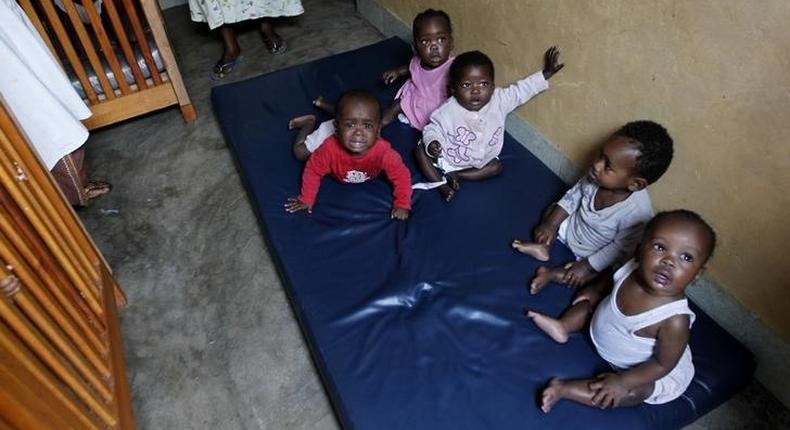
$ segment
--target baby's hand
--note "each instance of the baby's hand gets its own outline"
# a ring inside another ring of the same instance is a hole
[[[382,76],[382,78],[385,84],[390,84],[397,80],[400,76],[398,69],[393,69],[391,70],[385,71]]]
[[[556,46],[551,46],[544,54],[544,65],[543,74],[545,79],[548,80],[556,73],[564,67],[564,64],[558,62],[558,59],[560,52]]]
[[[299,212],[297,211],[306,210],[310,213],[312,213],[312,206],[307,205],[297,198],[292,197],[287,200],[284,206],[286,211],[290,213]]]
[[[427,152],[429,156],[435,159],[439,158],[441,155],[442,150],[441,146],[438,141],[432,141],[427,147]]]
[[[596,272],[586,259],[580,261],[569,263],[563,267],[566,271],[563,277],[563,282],[574,288],[579,287],[587,283],[592,279]]]
[[[400,220],[404,220],[408,219],[410,212],[408,209],[398,208],[394,208],[391,213],[391,218]]]
[[[558,227],[550,223],[543,222],[537,226],[534,232],[534,238],[535,242],[548,246],[550,246],[556,237],[558,229]]]
[[[605,373],[600,375],[599,374],[597,379],[589,384],[589,389],[596,392],[593,396],[592,403],[602,409],[610,407],[618,407],[623,399],[628,395],[629,389],[623,382],[621,375],[614,373]]]
[[[9,275],[0,280],[0,290],[5,296],[10,298],[14,295],[20,291],[21,283],[17,277],[13,275]]]

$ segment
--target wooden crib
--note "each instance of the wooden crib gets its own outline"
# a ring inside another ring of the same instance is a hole
[[[173,105],[178,104],[185,121],[190,122],[196,118],[196,112],[192,106],[181,76],[163,24],[161,12],[155,0],[101,0],[98,7],[90,0],[17,0],[50,49],[73,81],[75,88],[92,110],[93,116],[83,122],[88,128],[94,129]]]

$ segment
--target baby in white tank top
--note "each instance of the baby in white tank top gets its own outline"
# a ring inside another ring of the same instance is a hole
[[[694,369],[688,344],[690,329],[695,317],[684,294],[686,288],[703,273],[705,265],[715,248],[716,236],[712,228],[694,212],[683,210],[659,213],[648,223],[635,260],[631,260],[605,281],[594,284],[580,291],[570,307],[558,319],[531,310],[527,314],[539,328],[557,342],[565,343],[570,333],[583,329],[594,309],[589,333],[598,353],[612,366],[613,371],[591,379],[577,380],[552,379],[542,393],[542,410],[547,414],[558,400],[567,399],[598,408],[636,405],[641,403],[660,404],[674,400],[684,392],[694,377]]]

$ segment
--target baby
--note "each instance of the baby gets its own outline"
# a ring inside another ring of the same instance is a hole
[[[534,231],[534,242],[513,241],[512,247],[541,261],[549,260],[549,249],[557,237],[572,250],[578,260],[559,267],[540,267],[530,286],[530,293],[535,294],[551,281],[563,283],[576,287],[589,283],[599,272],[615,263],[621,263],[632,254],[638,242],[642,227],[653,215],[650,198],[645,188],[660,178],[669,166],[673,155],[673,140],[661,125],[651,121],[638,121],[628,123],[618,130],[604,145],[600,155],[589,170],[588,174],[581,179],[550,209],[542,222]]]
[[[546,51],[544,69],[505,88],[494,88],[494,64],[486,55],[478,51],[467,52],[458,56],[451,65],[449,74],[451,97],[431,115],[430,122],[423,130],[423,141],[415,150],[418,167],[430,183],[421,185],[426,188],[438,187],[440,193],[446,201],[450,201],[458,190],[461,180],[480,180],[498,175],[503,167],[497,158],[503,146],[505,119],[508,114],[548,87],[547,80],[564,66],[558,63],[559,52],[555,46]]]
[[[541,395],[541,409],[547,414],[559,399],[568,399],[587,405],[601,408],[637,405],[641,403],[662,404],[674,400],[686,390],[695,373],[688,341],[695,314],[689,309],[685,289],[702,274],[716,244],[716,235],[712,228],[695,213],[685,209],[660,213],[648,223],[635,260],[630,261],[613,274],[613,291],[596,307],[598,301],[612,285],[611,281],[598,282],[580,291],[570,308],[558,320],[530,310],[529,315],[538,327],[558,342],[565,342],[569,333],[583,328],[591,312],[595,309],[590,328],[590,335],[597,351],[612,367],[613,371],[587,380],[568,380],[552,379]]]
[[[396,94],[394,103],[384,111],[382,121],[382,127],[387,125],[402,113],[401,119],[420,131],[429,122],[430,114],[447,99],[447,73],[453,60],[451,53],[453,46],[452,28],[449,16],[442,10],[427,9],[415,17],[413,23],[413,47],[415,54],[408,64],[396,69],[386,71],[383,75],[384,82],[390,84],[402,77],[409,77]],[[306,115],[294,118],[289,123],[289,129],[299,129],[293,148],[294,156],[300,160],[306,160],[325,139],[334,132],[332,119],[324,122],[313,132],[316,120],[314,115]],[[312,103],[317,107],[333,115],[335,114],[335,107],[320,96]]]
[[[388,142],[380,137],[381,121],[380,105],[375,96],[364,90],[351,90],[342,95],[338,102],[338,113],[334,126],[337,132],[327,138],[308,160],[303,173],[301,194],[297,197],[288,199],[285,205],[286,212],[292,213],[303,210],[312,211],[323,175],[331,174],[338,181],[346,183],[360,183],[376,177],[383,170],[394,186],[394,202],[390,217],[401,220],[408,219],[411,206],[411,181],[410,174],[399,154],[393,150]]]

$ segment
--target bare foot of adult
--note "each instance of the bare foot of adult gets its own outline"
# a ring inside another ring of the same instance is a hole
[[[555,378],[550,381],[548,386],[543,391],[541,397],[541,409],[544,413],[548,413],[556,403],[558,401],[563,398],[563,390],[564,384],[559,378]]]
[[[548,247],[543,244],[528,242],[523,242],[519,240],[514,240],[512,244],[513,248],[522,253],[531,256],[536,259],[544,262],[549,260],[549,254]]]
[[[274,29],[272,22],[268,19],[264,19],[261,24],[261,32],[263,41],[267,49],[274,54],[280,54],[285,52],[287,48],[287,45],[284,40]]]
[[[439,186],[438,190],[443,199],[447,202],[449,202],[454,198],[456,191],[447,184],[446,184]]]
[[[534,311],[527,311],[527,316],[545,333],[558,343],[566,343],[568,339],[568,333],[566,328],[565,328],[560,320],[556,319]]]
[[[314,115],[304,115],[302,116],[295,117],[289,120],[288,127],[291,130],[298,129],[315,124],[316,119]]]
[[[88,200],[92,200],[108,193],[112,190],[112,186],[110,183],[103,181],[89,181],[85,188],[85,194]]]

